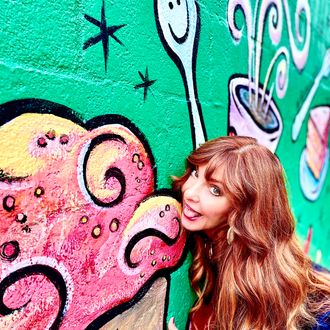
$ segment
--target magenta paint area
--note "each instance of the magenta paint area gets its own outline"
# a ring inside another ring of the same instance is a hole
[[[127,306],[144,294],[157,277],[169,275],[181,260],[186,238],[180,226],[180,204],[165,192],[157,192],[155,188],[155,173],[152,155],[142,135],[131,128],[127,121],[107,124],[102,119],[102,124],[98,126],[94,123],[89,128],[55,115],[45,114],[33,114],[33,121],[39,120],[41,124],[33,127],[29,121],[24,128],[26,139],[17,138],[16,144],[25,143],[24,147],[17,150],[15,166],[11,168],[0,165],[1,169],[0,184],[0,308],[0,325],[12,329],[85,329],[98,320],[98,325],[106,322],[121,312],[121,306]],[[20,114],[0,127],[0,133],[8,124],[14,131],[16,123],[22,125]],[[22,174],[31,163],[31,169]],[[27,153],[20,156],[20,150]]]

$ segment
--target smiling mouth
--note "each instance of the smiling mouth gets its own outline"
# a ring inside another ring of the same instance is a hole
[[[183,205],[183,215],[189,220],[193,221],[200,217],[202,215],[198,212],[197,212],[190,207],[189,205],[184,202]]]
[[[185,33],[182,37],[178,37],[174,32],[170,24],[168,24],[169,26],[170,32],[175,41],[179,44],[180,44],[184,43],[187,39],[189,31],[189,25],[188,25]],[[189,24],[189,22],[186,23]]]
[[[187,40],[190,28],[189,23],[189,13],[187,1],[186,2],[186,18],[187,16],[186,21],[187,27],[185,32],[183,36],[182,37],[178,37],[174,32],[170,24],[168,22],[169,29],[172,36],[177,43],[180,44],[184,43]]]

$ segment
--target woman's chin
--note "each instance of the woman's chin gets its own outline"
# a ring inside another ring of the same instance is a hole
[[[203,229],[203,227],[201,221],[201,217],[197,217],[191,218],[187,217],[183,214],[182,213],[181,220],[182,227],[189,231],[199,231]]]

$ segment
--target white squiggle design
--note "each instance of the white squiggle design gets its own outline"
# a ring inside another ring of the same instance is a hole
[[[298,0],[296,9],[295,14],[295,27],[296,37],[300,44],[303,44],[303,48],[299,50],[295,42],[292,31],[291,26],[291,21],[288,3],[287,0],[282,0],[284,7],[287,20],[288,29],[290,44],[293,60],[295,65],[299,70],[303,69],[306,63],[308,56],[310,43],[311,31],[311,12],[308,0]],[[303,43],[303,38],[300,33],[299,26],[300,16],[304,11],[306,18],[306,31],[305,42]]]
[[[259,105],[259,98],[256,96],[253,103],[252,98],[252,92],[258,90],[260,78],[261,58],[262,44],[264,36],[264,29],[266,20],[268,17],[268,28],[270,39],[274,45],[278,45],[282,39],[283,21],[283,7],[284,9],[288,30],[290,48],[295,66],[301,71],[304,67],[307,60],[309,51],[311,30],[310,21],[311,14],[308,0],[297,0],[295,15],[295,34],[298,44],[302,46],[302,49],[298,48],[292,32],[292,27],[290,14],[287,0],[257,0],[254,10],[253,25],[252,22],[252,11],[250,3],[242,0],[229,0],[227,15],[229,28],[232,36],[237,44],[241,39],[244,28],[238,28],[235,21],[235,12],[239,9],[243,11],[247,29],[248,41],[248,62],[249,98],[249,103],[254,110],[266,109],[263,105]],[[270,74],[280,53],[285,57],[278,63],[276,78],[276,93],[279,98],[283,98],[285,96],[288,84],[289,51],[282,46],[272,59],[266,74],[266,81],[264,85],[264,94],[266,91]],[[302,13],[305,13],[306,21],[306,33],[304,38],[300,32],[299,25]]]
[[[88,142],[84,144],[78,156],[77,169],[77,179],[79,186],[80,189],[83,195],[88,203],[93,205],[93,206],[102,209],[98,205],[94,204],[89,194],[85,185],[84,178],[84,169],[83,167],[85,156],[90,146],[91,142],[90,139]]]
[[[280,5],[280,1],[276,1],[275,0],[274,5],[270,4],[269,17],[269,22],[268,29],[271,40],[274,45],[278,45],[281,40],[283,24],[283,13]]]
[[[258,90],[259,83],[259,79],[261,63],[260,64],[262,42],[264,34],[264,28],[266,16],[268,9],[271,9],[270,12],[269,29],[271,31],[271,35],[274,39],[275,43],[279,43],[279,33],[282,29],[282,27],[278,28],[280,22],[282,26],[282,12],[280,4],[280,0],[267,0],[262,2],[260,8],[260,14],[258,18],[258,28],[256,28],[257,12],[259,8],[259,3],[256,4],[255,21],[254,27],[256,40],[255,45],[255,86],[254,91]],[[259,108],[258,102],[259,98],[255,96],[255,105],[254,107],[257,111]],[[263,103],[261,103],[260,108],[263,109]],[[269,71],[272,66],[267,70]]]
[[[284,59],[282,59],[277,67],[276,78],[276,90],[278,97],[282,96],[283,97],[285,95],[288,84],[288,80],[289,62],[288,60],[289,56],[288,50],[284,47],[280,47],[272,59],[267,72],[266,74],[265,81],[263,89],[261,104],[262,105],[263,105],[265,97],[265,95],[267,91],[268,82],[276,62],[282,54],[283,57],[284,55]],[[268,109],[267,106],[266,109]]]
[[[287,59],[282,59],[279,63],[277,67],[276,76],[276,92],[279,98],[283,98],[285,96],[288,85],[289,62],[289,61],[288,57]],[[288,53],[287,56],[289,56]]]
[[[74,284],[71,276],[68,270],[64,265],[65,264],[60,263],[55,259],[44,256],[40,256],[38,257],[33,257],[23,261],[16,263],[12,264],[7,268],[3,270],[3,275],[1,281],[12,273],[18,270],[28,266],[37,265],[42,265],[49,266],[57,270],[62,276],[66,283],[67,289],[67,298],[66,303],[64,307],[63,312],[65,314],[69,308],[71,304],[74,291]]]
[[[229,0],[228,5],[227,18],[230,31],[233,37],[238,44],[241,39],[243,32],[243,26],[240,30],[235,23],[235,12],[239,9],[241,9],[244,15],[246,24],[248,40],[248,69],[249,91],[249,98],[252,94],[251,92],[252,72],[252,65],[253,45],[254,47],[253,41],[252,28],[253,30],[252,23],[252,10],[250,4],[247,2],[241,2],[241,0]],[[251,98],[249,101],[251,102]]]
[[[227,14],[228,24],[232,35],[237,42],[239,42],[240,41],[243,34],[243,27],[239,29],[235,23],[235,19],[234,17],[236,10],[241,9],[244,15],[246,24],[249,46],[250,44],[252,45],[251,39],[252,35],[252,13],[250,4],[246,2],[242,3],[241,4],[241,0],[229,0],[228,5],[228,10]]]

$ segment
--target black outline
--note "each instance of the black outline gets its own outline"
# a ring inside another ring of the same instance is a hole
[[[138,242],[147,237],[156,237],[160,239],[164,242],[167,244],[165,245],[171,246],[175,244],[180,236],[181,230],[181,225],[178,219],[177,220],[178,224],[179,224],[178,228],[179,228],[177,235],[173,238],[168,237],[167,235],[160,231],[153,228],[148,228],[136,234],[131,238],[126,247],[125,250],[124,257],[125,255],[125,260],[127,264],[130,268],[135,268],[141,263],[139,262],[133,263],[130,258],[132,250]]]
[[[1,126],[22,114],[27,113],[53,114],[60,117],[70,120],[83,127],[84,127],[84,123],[81,116],[77,114],[71,109],[63,105],[50,101],[42,99],[34,98],[27,98],[25,99],[21,99],[10,101],[0,105],[0,126]]]
[[[178,37],[174,32],[172,29],[171,25],[168,22],[169,29],[172,36],[175,41],[179,44],[180,44],[184,43],[187,39],[190,30],[189,19],[189,12],[187,2],[187,0],[185,0],[186,5],[187,19],[187,26],[185,34],[181,37]],[[174,8],[170,8],[171,11]],[[180,6],[180,4],[176,4],[179,6]]]
[[[20,252],[19,244],[16,240],[12,240],[4,243],[0,246],[0,256],[3,260],[8,261],[10,262],[15,260],[18,256]],[[5,255],[4,251],[5,249],[8,245],[12,245],[14,247],[14,251],[13,255],[9,256]]]
[[[30,300],[22,306],[15,309],[9,308],[4,304],[3,300],[6,290],[12,285],[16,282],[24,278],[35,275],[43,275],[54,285],[58,292],[60,301],[59,311],[50,329],[55,330],[59,329],[60,325],[65,314],[64,311],[67,300],[67,289],[66,284],[60,272],[50,266],[37,264],[39,265],[31,265],[17,270],[10,274],[0,282],[0,314],[4,316],[8,315],[14,312],[22,309],[27,306]]]
[[[119,124],[125,127],[131,131],[139,140],[143,146],[147,154],[153,171],[154,179],[154,185],[153,187],[155,191],[157,188],[157,169],[153,155],[149,144],[146,138],[142,132],[138,129],[136,125],[127,118],[121,115],[115,114],[104,114],[106,115],[101,115],[93,118],[86,122],[84,126],[82,126],[88,130],[91,130],[99,127],[104,125]]]
[[[10,195],[8,195],[4,197],[3,201],[2,205],[3,203],[3,209],[8,212],[10,212],[14,211],[15,207],[15,205],[16,201],[14,197]],[[13,205],[9,207],[7,204],[7,200],[10,198],[14,199],[13,200]]]
[[[22,181],[28,177],[24,176],[26,177],[18,177],[12,176],[9,174],[5,172],[1,169],[0,170],[0,182],[6,182],[10,183],[14,182],[18,182]]]
[[[27,221],[27,217],[26,214],[22,213],[18,213],[15,218],[15,221],[19,223],[23,224]],[[19,215],[21,214],[23,215],[23,219],[21,220],[18,219],[18,215]]]
[[[155,163],[154,157],[149,144],[145,136],[134,123],[124,116],[117,114],[106,114],[97,116],[87,121],[83,120],[82,116],[70,108],[56,102],[35,98],[27,98],[25,99],[20,99],[0,104],[0,127],[10,121],[23,114],[28,113],[52,114],[71,121],[89,131],[105,125],[118,124],[122,125],[134,134],[138,138],[147,154],[153,171],[154,179],[154,190],[158,189],[156,180],[157,176],[157,169]],[[27,178],[25,177],[10,177],[0,169],[0,181],[6,181],[10,182],[15,181],[21,181]]]
[[[126,141],[119,135],[115,134],[102,134],[93,138],[84,157],[83,164],[83,179],[86,190],[93,201],[96,205],[104,207],[112,207],[120,203],[123,199],[124,195],[126,191],[126,182],[125,177],[123,173],[119,168],[113,167],[108,168],[105,174],[105,179],[108,179],[112,177],[116,178],[120,184],[121,190],[117,198],[112,201],[107,203],[100,200],[91,192],[88,186],[86,169],[87,167],[87,163],[89,159],[91,153],[95,147],[102,143],[106,141],[115,141],[120,142],[126,145]]]

